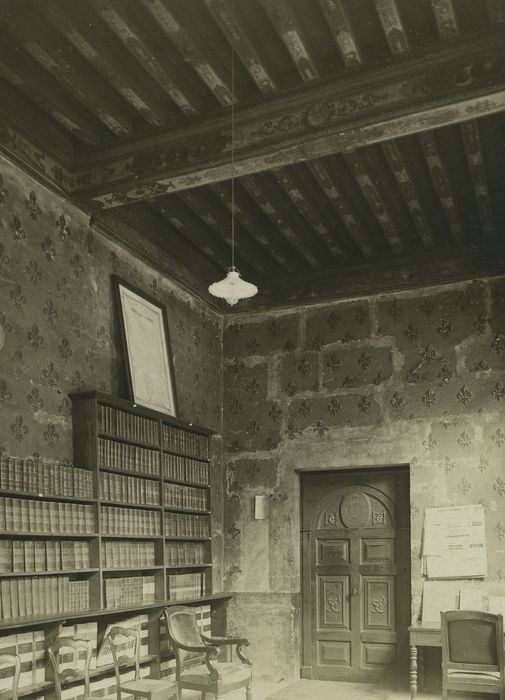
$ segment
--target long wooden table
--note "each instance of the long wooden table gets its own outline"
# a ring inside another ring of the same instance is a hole
[[[418,686],[418,647],[441,647],[441,632],[440,623],[434,622],[417,622],[409,627],[410,661],[410,694],[412,699],[416,697]]]

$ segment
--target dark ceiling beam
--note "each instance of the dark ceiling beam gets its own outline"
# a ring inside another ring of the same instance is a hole
[[[167,114],[139,76],[133,61],[126,62],[118,57],[111,41],[104,40],[103,33],[99,34],[97,26],[92,26],[82,15],[79,10],[83,5],[67,2],[63,3],[52,0],[46,0],[39,4],[39,9],[51,23],[54,29],[60,31],[89,64],[100,74],[104,76],[110,85],[111,91],[117,91],[126,102],[144,119],[152,125],[158,127],[167,123]]]
[[[223,185],[222,189],[217,193],[201,190],[188,190],[178,195],[204,223],[210,229],[229,246],[231,259],[232,237],[231,239],[232,224],[230,190]],[[248,272],[255,275],[264,275],[276,272],[276,267],[269,253],[242,226],[238,218],[234,216],[235,232],[235,257],[237,261],[237,266],[245,273],[246,269],[244,265],[247,260]]]
[[[83,109],[80,104],[64,94],[60,86],[47,71],[40,66],[29,54],[15,49],[8,37],[3,37],[0,43],[0,73],[10,84],[21,92],[28,100],[32,101],[58,123],[81,140],[91,145],[95,145],[100,142],[103,132],[103,127],[96,118]]]
[[[359,187],[364,198],[374,213],[379,223],[383,233],[392,251],[397,254],[403,253],[404,248],[402,238],[390,213],[384,204],[382,193],[379,191],[378,186],[372,179],[369,174],[361,156],[358,151],[351,151],[342,155],[354,177]]]
[[[398,6],[397,0],[373,0],[388,44],[392,54],[400,54],[409,50],[410,46],[407,34],[405,30]]]
[[[249,38],[248,32],[232,7],[223,0],[205,0],[206,5],[212,16],[229,42],[232,46],[257,87],[263,93],[270,93],[276,90],[276,85],[269,69],[258,53],[254,45]]]
[[[202,221],[197,214],[176,195],[163,200],[153,200],[149,206],[156,211],[169,222],[186,238],[189,243],[198,248],[224,272],[230,265],[230,249],[226,242],[215,235]]]
[[[264,104],[245,106],[236,110],[235,153],[235,175],[240,176],[311,159],[500,111],[505,108],[505,69],[502,58],[505,47],[505,32],[487,33],[484,37],[444,46],[421,57],[409,58],[366,71],[358,75],[306,84],[285,95],[273,96]],[[228,114],[205,120],[198,120],[184,128],[165,130],[79,159],[75,175],[74,195],[85,208],[96,209],[118,205],[229,178],[231,171]]]
[[[419,134],[419,138],[425,160],[429,170],[432,182],[445,216],[450,234],[455,244],[460,244],[465,241],[466,236],[459,212],[456,205],[454,196],[451,185],[444,168],[434,133],[429,130]]]
[[[345,229],[355,245],[365,258],[371,257],[372,253],[372,248],[370,241],[355,214],[351,206],[333,178],[330,171],[322,160],[314,160],[308,162],[306,165],[332,205],[334,210],[344,225]]]
[[[273,185],[269,180],[269,173],[241,178],[242,185],[267,217],[284,238],[305,260],[308,267],[318,268],[324,256],[314,252],[304,233],[300,234],[292,225],[290,213],[286,217],[286,210],[275,193]]]
[[[170,97],[177,106],[184,114],[192,116],[199,112],[197,101],[192,94],[192,90],[188,87],[177,73],[177,69],[169,60],[161,44],[156,39],[143,29],[131,14],[132,6],[117,0],[110,0],[106,3],[101,0],[87,0],[87,1],[115,35],[120,39],[126,48],[146,71]]]
[[[432,9],[434,14],[438,32],[441,39],[445,41],[452,41],[459,37],[459,28],[453,0],[431,0]]]
[[[269,253],[279,266],[288,271],[294,271],[307,266],[304,258],[283,239],[278,230],[260,208],[238,180],[235,184],[235,214],[242,227],[248,231]],[[229,189],[229,183],[216,183],[210,186],[219,197]]]
[[[170,260],[174,260],[176,264],[189,270],[196,270],[198,275],[203,275],[204,279],[211,279],[221,271],[220,267],[214,260],[203,253],[199,248],[195,246],[155,208],[154,209],[148,202],[136,204],[118,211],[120,220],[129,224],[148,238],[158,243]],[[101,219],[101,212],[95,217],[98,224]]]
[[[319,72],[304,41],[302,34],[302,29],[293,11],[292,4],[287,0],[278,0],[274,3],[270,0],[259,0],[268,15],[271,22],[282,40],[294,63],[302,80],[307,81],[311,81],[320,77]]]
[[[228,106],[236,101],[229,87],[217,69],[212,64],[205,52],[201,50],[198,44],[198,36],[194,41],[190,33],[184,28],[165,4],[159,0],[140,0],[146,11],[150,13],[182,56],[194,69],[221,105]]]
[[[355,33],[354,33],[344,5],[342,0],[319,0],[319,4],[334,38],[343,61],[346,68],[350,68],[358,66],[363,63],[363,59]]]
[[[476,120],[464,123],[460,126],[475,199],[479,215],[480,223],[484,234],[495,234],[495,224],[493,218],[492,208],[488,186],[485,163],[483,157],[478,124]]]
[[[489,18],[492,24],[496,24],[505,23],[505,3],[501,0],[486,0],[486,5],[488,13]]]
[[[466,246],[458,248],[437,249],[391,259],[375,260],[360,265],[338,266],[333,270],[307,272],[304,276],[280,275],[272,279],[258,282],[260,293],[241,307],[240,311],[272,309],[328,300],[352,298],[432,286],[486,276],[502,276],[505,263],[505,249],[503,242],[484,251],[474,246]]]
[[[92,113],[109,129],[118,136],[132,136],[134,132],[133,123],[126,105],[111,92],[110,88],[102,78],[90,69],[65,38],[50,30],[33,12],[31,20],[20,24],[16,24],[11,27],[11,34],[18,43],[73,96],[81,103],[82,107]]]
[[[435,244],[431,225],[426,215],[421,198],[414,181],[409,173],[409,171],[398,145],[395,141],[388,141],[381,144],[382,150],[389,164],[391,171],[395,178],[406,206],[410,214],[420,240],[425,248],[431,248]]]
[[[278,169],[274,169],[270,172],[279,186],[290,199],[294,207],[312,230],[315,237],[318,237],[323,245],[334,260],[340,261],[348,259],[348,254],[344,247],[339,241],[334,232],[334,227],[329,225],[329,222],[324,222],[319,211],[316,211],[311,199],[304,191],[303,185],[299,180],[293,170],[294,166]]]

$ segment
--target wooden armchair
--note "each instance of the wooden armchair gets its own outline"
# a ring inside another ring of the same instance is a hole
[[[48,648],[48,654],[53,672],[54,677],[55,689],[58,700],[62,699],[62,684],[83,679],[84,685],[84,693],[83,700],[91,700],[90,687],[89,670],[92,651],[90,640],[84,640],[74,639],[70,637],[58,637]],[[72,649],[75,666],[63,668],[61,668],[61,653],[63,649]],[[84,651],[84,662],[81,669],[78,663],[80,656],[78,651]]]
[[[178,690],[178,700],[181,700],[181,691],[185,689],[200,691],[204,700],[206,693],[213,694],[216,700],[224,693],[240,688],[246,687],[246,700],[252,700],[252,664],[243,651],[243,647],[250,645],[248,640],[243,638],[218,638],[205,636],[199,629],[193,607],[175,606],[165,608],[163,612],[166,622],[168,635],[176,661],[176,675]],[[231,662],[217,662],[218,647],[234,644],[239,661]]]
[[[462,691],[484,693],[492,693],[499,696],[500,700],[505,700],[505,676],[503,622],[503,616],[484,612],[459,610],[441,613],[442,659],[442,700],[448,699],[448,691]]]
[[[11,692],[11,696],[12,700],[18,700],[18,695],[19,683],[21,668],[21,661],[19,655],[7,654],[0,654],[0,666],[8,665],[14,667],[14,672],[12,678]],[[7,682],[4,678],[3,682],[6,683]]]
[[[116,680],[117,700],[121,700],[121,692],[148,700],[166,700],[177,695],[176,683],[172,680],[162,679],[140,678],[140,630],[115,626],[109,631],[108,638],[112,653]],[[134,680],[122,681],[120,673],[122,667],[134,667]]]

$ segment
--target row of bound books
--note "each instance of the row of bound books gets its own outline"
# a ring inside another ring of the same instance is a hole
[[[89,582],[85,580],[79,580],[71,581],[67,576],[51,576],[47,577],[30,577],[3,579],[0,583],[1,614],[3,619],[34,616],[84,610],[89,609]]]
[[[131,576],[133,577],[110,578],[105,580],[105,607],[110,608],[123,607],[128,605],[145,604],[154,602],[155,598],[155,585],[154,576]]]
[[[17,634],[12,634],[0,637],[0,657],[4,654],[19,655],[21,662],[21,671],[19,681],[19,688],[45,682],[45,667],[46,647],[44,630],[31,631],[21,631]],[[10,665],[0,667],[0,689],[11,688],[11,682],[14,671],[14,667]]]
[[[156,511],[108,506],[101,506],[101,512],[102,534],[107,535],[142,536],[158,536],[161,534],[160,523],[160,513]]]
[[[164,504],[168,507],[199,511],[208,509],[208,491],[205,489],[177,484],[164,483],[163,487],[164,493]]]
[[[87,499],[94,497],[93,480],[93,475],[91,471],[75,467],[67,463],[40,459],[27,458],[23,459],[5,455],[0,458],[0,490],[4,491],[32,493],[37,495],[71,497]]]
[[[108,468],[135,473],[142,473],[155,476],[159,476],[160,472],[160,455],[158,451],[102,438],[98,438],[98,463],[101,468]]]
[[[186,481],[205,485],[209,485],[209,466],[208,462],[203,462],[196,459],[168,453],[163,453],[163,476],[167,479],[172,479],[180,481]]]
[[[100,404],[98,407],[98,427],[99,431],[134,441],[154,444],[158,443],[158,423],[154,420],[131,414],[124,411]]]
[[[163,424],[163,447],[186,455],[204,459],[209,459],[209,450],[208,437],[189,432],[183,429]]]
[[[177,600],[198,598],[204,595],[204,580],[202,571],[197,573],[171,574],[167,576],[167,584],[170,600]]]
[[[154,543],[149,541],[106,541],[102,545],[102,565],[107,568],[134,568],[155,566],[155,550]]]
[[[209,520],[208,516],[165,512],[165,537],[208,538],[210,535]]]
[[[165,543],[165,558],[167,566],[180,566],[205,565],[209,563],[205,561],[205,548],[203,543],[183,542],[179,543]]]
[[[90,567],[89,542],[82,540],[18,540],[0,539],[0,573],[37,572],[85,569]]]
[[[96,530],[95,517],[95,507],[91,505],[22,499],[0,497],[0,531],[9,532],[23,532],[39,534],[47,533],[58,534],[93,534]]]
[[[105,500],[108,500],[145,505],[160,505],[159,483],[153,480],[121,475],[107,472],[100,472],[100,497]]]

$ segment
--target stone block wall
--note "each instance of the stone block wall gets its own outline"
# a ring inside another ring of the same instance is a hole
[[[424,507],[478,503],[485,506],[489,564],[488,579],[477,584],[488,590],[505,586],[505,277],[297,309],[267,314],[252,314],[229,319],[224,330],[225,547],[225,588],[236,593],[230,622],[252,638],[258,674],[276,678],[297,676],[300,657],[300,492],[296,469],[324,469],[401,464],[410,464],[411,496],[412,618],[418,617],[422,587],[420,547]],[[270,514],[268,520],[254,520],[254,495],[269,494]],[[269,612],[274,605],[280,610],[274,615]]]

